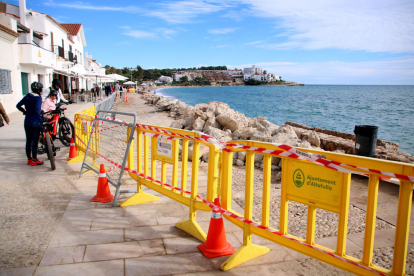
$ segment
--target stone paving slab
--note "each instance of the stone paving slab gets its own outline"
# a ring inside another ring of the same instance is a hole
[[[167,255],[168,254],[178,254],[195,252],[199,252],[197,246],[203,243],[197,239],[193,237],[189,237],[191,238],[171,238],[163,239]]]
[[[250,266],[238,266],[227,271],[213,271],[192,273],[178,274],[173,274],[177,276],[212,276],[223,275],[223,274],[231,276],[250,276],[254,275],[269,276],[302,276],[307,275],[330,276],[334,275],[339,276],[348,276],[352,274],[318,261],[311,259],[306,259],[305,261],[301,262],[294,260],[270,264],[266,264]]]
[[[165,255],[166,253],[165,247],[164,244],[163,239],[155,239],[151,240],[147,240],[139,241],[138,242],[145,255]]]
[[[393,229],[389,229],[379,230],[375,231],[374,242],[374,248],[391,247],[395,246],[394,245],[395,233],[396,228],[391,228]],[[360,246],[362,251],[362,249],[364,244],[364,233],[360,233],[356,234],[348,235],[348,239]],[[413,234],[409,234],[409,238],[408,243],[410,244],[414,243],[414,236]]]
[[[33,275],[37,267],[22,267],[20,268],[4,269],[0,269],[0,276],[24,276]]]
[[[138,242],[124,242],[120,243],[115,243],[92,245],[87,245],[85,254],[84,258],[84,262],[98,261],[119,259],[134,258],[144,255],[144,251],[141,248]]]
[[[111,261],[93,262],[88,263],[70,264],[64,265],[46,266],[42,266],[38,267],[34,275],[35,276],[54,276],[58,275],[73,276],[105,276],[124,275],[124,260],[115,260]]]
[[[161,226],[138,227],[131,228],[125,229],[125,241],[139,240],[138,241],[144,240],[161,239],[165,238],[186,237],[190,237],[190,235],[174,226],[170,225],[159,225]]]
[[[84,254],[86,246],[74,246],[72,247],[52,248],[48,248],[45,253],[39,265],[41,266],[56,265],[61,264],[82,263]]]
[[[186,253],[188,254],[170,255],[148,257],[144,257],[133,259],[125,259],[125,276],[144,275],[169,275],[181,273],[210,271],[214,269],[209,259],[205,258],[201,253]]]
[[[56,232],[50,242],[49,247],[60,247],[81,245],[92,244],[100,244],[107,243],[124,242],[124,229],[110,229],[108,230],[87,231],[83,232]]]
[[[296,255],[298,254],[303,255],[292,250],[290,250],[280,245],[276,244],[272,244],[270,245],[266,245],[270,250],[270,252],[266,254],[254,259],[239,265],[239,267],[243,267],[253,265],[260,265],[288,261],[296,259],[302,256]],[[224,256],[216,258],[210,260],[216,270],[219,270],[221,266],[227,259],[232,256]]]
[[[157,219],[148,214],[144,214],[139,216],[122,217],[104,218],[97,218],[92,220],[92,226],[91,230],[98,230],[116,228],[127,228],[139,226],[153,226],[158,225]]]

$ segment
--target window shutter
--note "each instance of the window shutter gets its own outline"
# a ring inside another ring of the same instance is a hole
[[[10,94],[14,91],[12,91],[11,77],[11,70],[4,69],[0,69],[0,94]]]

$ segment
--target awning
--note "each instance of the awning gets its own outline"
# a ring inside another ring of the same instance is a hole
[[[54,69],[53,73],[59,74],[72,77],[75,75],[73,73],[69,73],[65,71]]]

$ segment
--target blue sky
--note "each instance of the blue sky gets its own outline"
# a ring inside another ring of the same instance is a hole
[[[287,80],[308,84],[414,84],[414,1],[386,0],[338,0],[334,1],[304,0],[293,1],[263,0],[196,0],[174,1],[153,0],[149,1],[110,1],[26,0],[27,7],[50,15],[61,23],[82,23],[85,31],[88,52],[104,66],[108,64],[117,67],[170,68],[193,67],[215,65],[225,65],[231,68],[243,68],[254,64]],[[12,4],[18,5],[18,0],[7,0]]]

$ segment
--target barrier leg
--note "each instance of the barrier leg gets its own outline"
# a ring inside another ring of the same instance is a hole
[[[244,230],[243,245],[228,259],[221,265],[221,270],[225,271],[230,269],[238,265],[260,256],[266,254],[271,250],[269,248],[257,245],[251,244],[251,238],[252,234],[249,231],[249,224],[245,224]]]
[[[193,200],[192,200],[190,208],[189,220],[181,222],[176,223],[175,226],[180,229],[184,231],[203,242],[206,242],[207,236],[200,226],[199,225],[196,220],[196,209],[193,208]]]
[[[143,192],[142,189],[142,183],[140,182],[140,178],[136,175],[131,175],[131,177],[137,181],[137,193],[132,196],[120,204],[121,207],[124,207],[149,202],[160,200],[158,196],[151,195]],[[140,173],[142,169],[142,161],[141,157],[142,153],[142,145],[143,137],[142,133],[137,131],[137,169]],[[134,151],[133,153],[134,143],[132,139],[129,152],[127,158],[128,168],[134,168]],[[144,173],[148,176],[148,166],[147,168],[148,160],[148,151],[145,151],[145,160],[147,160]],[[128,127],[128,136],[130,131],[134,131]],[[148,137],[143,138],[146,139],[146,143],[148,144]]]
[[[159,197],[149,194],[143,192],[142,188],[142,184],[138,182],[137,189],[137,193],[132,196],[124,201],[120,204],[120,207],[123,207],[135,205],[144,203],[156,201],[160,199]]]
[[[191,200],[189,214],[189,220],[181,222],[175,224],[176,227],[188,233],[203,242],[206,242],[207,236],[196,221],[196,210],[194,207],[194,202],[196,199],[198,191],[198,180],[199,162],[197,162],[199,159],[199,149],[200,145],[199,142],[194,142],[193,145],[192,179],[191,182],[192,183],[191,190]],[[195,163],[194,160],[198,160]]]
[[[225,262],[221,265],[221,269],[224,271],[228,270],[238,265],[262,255],[266,254],[270,251],[269,248],[252,244],[251,242],[252,234],[250,231],[250,225],[244,222],[243,237],[243,245]],[[253,204],[253,195],[254,173],[254,153],[248,152],[246,155],[246,168],[245,201],[245,212],[244,216],[249,220],[252,220]]]
[[[149,194],[143,192],[142,183],[140,183],[140,178],[136,175],[129,175],[137,181],[137,193],[132,196],[121,203],[119,207],[124,207],[143,203],[156,201],[160,199],[159,197]],[[142,162],[141,158],[142,150],[142,144],[143,136],[141,133],[137,133],[137,151],[138,155],[137,162],[137,168],[139,172],[142,168]],[[131,141],[130,151],[127,157],[127,163],[129,168],[134,168],[133,153],[133,141]],[[148,174],[148,170],[146,167],[145,174]],[[145,160],[148,160],[147,152]],[[133,130],[128,129],[128,133]]]

